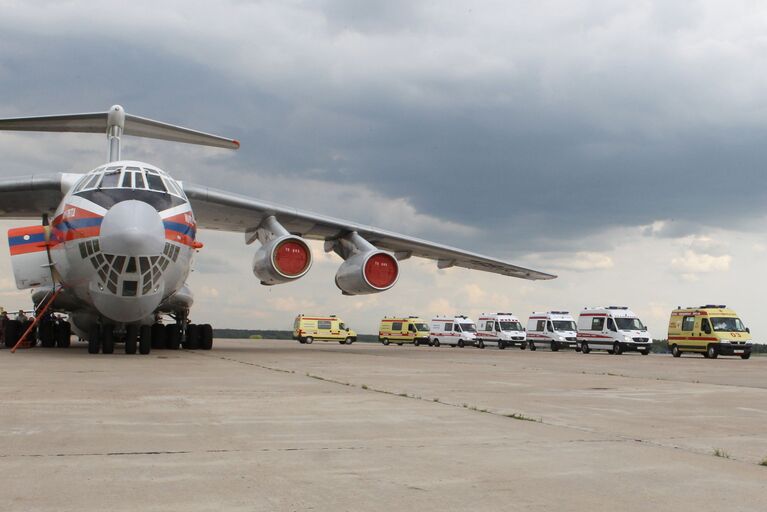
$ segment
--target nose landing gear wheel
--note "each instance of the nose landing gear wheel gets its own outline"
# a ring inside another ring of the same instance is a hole
[[[138,327],[134,325],[130,325],[126,327],[125,346],[125,353],[131,355],[136,354],[138,346]]]
[[[145,355],[149,354],[151,350],[152,346],[152,326],[148,325],[144,325],[140,326],[138,347],[140,354]]]

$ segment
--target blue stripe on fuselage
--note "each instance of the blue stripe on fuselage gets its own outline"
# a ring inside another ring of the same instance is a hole
[[[189,225],[184,224],[170,221],[163,221],[165,229],[171,230],[190,237],[194,238],[196,232],[195,228]]]
[[[45,242],[45,233],[36,233],[38,234],[33,234],[11,237],[8,238],[9,246],[14,246],[35,243]],[[25,236],[30,237],[25,240]]]

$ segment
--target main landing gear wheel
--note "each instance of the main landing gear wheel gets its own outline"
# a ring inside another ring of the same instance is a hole
[[[70,347],[71,343],[71,323],[64,321],[60,321],[55,327],[56,346],[60,348],[66,348]]]
[[[716,359],[718,357],[718,353],[717,348],[714,344],[709,344],[707,348],[706,354],[708,358],[712,359]]]
[[[88,354],[95,354],[99,353],[101,346],[101,336],[100,329],[98,324],[90,329],[89,333],[88,342]]]
[[[678,345],[674,344],[673,344],[671,348],[672,354],[673,357],[677,358],[681,357],[682,353],[679,348]]]
[[[200,341],[200,326],[196,324],[188,324],[186,330],[186,334],[185,339],[182,345],[184,349],[198,350],[201,344]]]
[[[151,349],[164,349],[166,346],[166,327],[162,324],[156,323],[151,325]]]
[[[148,325],[142,325],[139,330],[139,336],[138,349],[140,354],[145,355],[149,354],[151,352],[152,344],[152,326]]]
[[[174,350],[178,350],[180,346],[181,338],[181,333],[179,325],[174,323],[175,324],[169,324],[165,326],[165,332],[166,336],[165,343],[167,349]]]
[[[211,350],[213,346],[213,330],[211,324],[203,324],[199,326],[200,330],[200,348],[203,350]]]
[[[126,325],[126,331],[124,347],[125,353],[131,355],[136,354],[138,347],[138,336],[139,332],[138,326],[134,325]]]

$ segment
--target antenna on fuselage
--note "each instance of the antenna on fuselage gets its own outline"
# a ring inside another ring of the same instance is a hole
[[[95,133],[106,133],[108,141],[108,151],[107,158],[109,162],[121,160],[120,144],[122,135],[127,135],[230,149],[238,149],[240,145],[237,140],[227,138],[125,113],[123,106],[115,105],[106,112],[58,115],[0,119],[0,130]]]

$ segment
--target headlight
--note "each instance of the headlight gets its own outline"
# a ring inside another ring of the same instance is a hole
[[[629,342],[633,341],[632,337],[630,336],[624,336],[624,341]]]
[[[558,341],[565,341],[565,337],[561,336],[559,336],[557,337]]]

